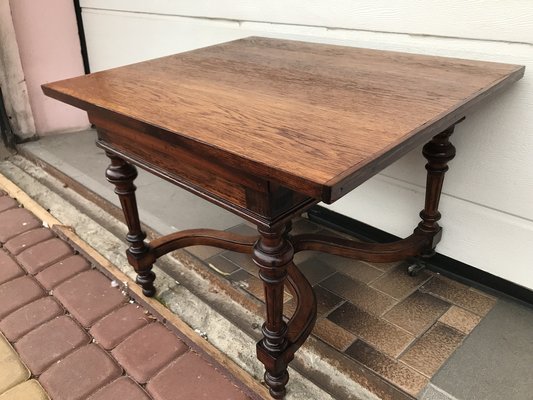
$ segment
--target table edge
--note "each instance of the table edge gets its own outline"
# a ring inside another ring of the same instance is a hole
[[[444,112],[430,121],[409,133],[407,139],[403,138],[391,145],[373,158],[363,163],[355,164],[347,170],[326,182],[325,186],[331,189],[328,197],[322,199],[325,203],[330,204],[336,201],[398,159],[410,151],[427,142],[434,136],[462,120],[471,109],[498,92],[504,90],[524,76],[526,66],[516,64],[516,69],[508,75],[495,81],[491,85],[480,90],[456,105],[452,112]]]
[[[236,153],[226,151],[203,141],[181,134],[141,120],[136,120],[144,125],[169,133],[175,134],[186,140],[208,147],[213,152],[222,155],[227,160],[229,154],[234,161],[229,165],[240,168],[247,167],[252,169],[259,168],[264,172],[262,176],[303,194],[319,199],[328,204],[333,203],[407,153],[463,118],[468,111],[480,102],[491,95],[506,88],[523,77],[525,70],[525,66],[516,64],[516,69],[508,75],[496,81],[490,86],[484,88],[456,105],[452,112],[444,112],[422,126],[410,132],[407,139],[403,138],[362,164],[358,163],[326,182],[318,182],[271,166]],[[52,86],[59,81],[41,85],[44,94],[50,97],[89,112],[109,112],[119,115],[124,118],[133,119],[127,115],[100,107],[61,91]]]

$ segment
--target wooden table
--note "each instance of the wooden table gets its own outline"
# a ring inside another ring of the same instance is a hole
[[[311,286],[292,261],[295,253],[304,250],[316,250],[373,262],[389,262],[416,256],[431,257],[441,236],[438,205],[447,163],[455,156],[455,148],[448,140],[455,126],[481,101],[496,94],[523,76],[525,67],[520,66],[253,37],[44,85],[43,90],[47,95],[85,110],[98,131],[97,145],[104,149],[111,160],[105,176],[115,185],[129,230],[127,255],[145,295],[153,296],[155,292],[152,265],[160,256],[179,248],[194,245],[207,245],[252,254],[265,288],[266,320],[262,329],[264,337],[257,345],[257,356],[266,367],[265,380],[274,398],[283,398],[288,380],[287,365],[311,332],[316,316],[316,300]],[[332,203],[417,146],[427,142],[423,149],[428,173],[425,205],[420,215],[422,219],[411,236],[393,243],[369,244],[318,235],[290,235],[291,219],[319,202]],[[168,235],[146,243],[140,224],[133,182],[137,175],[135,164],[256,224],[260,235],[252,238],[208,229],[187,230]],[[283,294],[286,283],[297,300],[296,312],[287,324],[283,319]]]

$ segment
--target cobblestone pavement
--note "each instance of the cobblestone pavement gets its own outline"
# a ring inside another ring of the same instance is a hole
[[[66,242],[59,238],[34,215],[4,193],[0,192],[0,326],[0,400],[113,400],[117,399],[138,400],[222,399],[227,400],[249,399],[243,384],[237,381],[204,355],[193,350],[151,314],[149,310],[135,303],[118,285],[103,274]]]

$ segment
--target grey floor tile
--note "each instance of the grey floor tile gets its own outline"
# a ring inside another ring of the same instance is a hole
[[[296,218],[293,222],[291,233],[293,235],[304,234],[315,233],[323,229],[323,227],[313,222],[303,218]]]
[[[401,360],[405,363],[428,377],[432,377],[435,373],[457,348],[465,337],[462,333],[444,324],[437,323],[427,332],[421,337],[401,356]]]
[[[443,276],[434,276],[426,283],[421,287],[420,291],[428,292],[441,298],[464,308],[480,316],[486,315],[494,305],[497,300],[493,297],[485,294],[456,281],[450,279]]]
[[[298,267],[304,275],[312,286],[314,286],[320,282],[324,280],[333,274],[336,271],[328,265],[324,263],[318,258],[311,258],[301,263]]]
[[[263,301],[264,297],[264,289],[262,281],[257,277],[251,274],[244,270],[240,269],[228,276],[228,278],[235,286],[239,287],[252,295],[259,300]]]
[[[427,385],[428,379],[414,370],[392,358],[387,356],[360,340],[356,340],[345,352],[346,354],[365,365],[388,380],[404,390],[411,395],[415,396]]]
[[[201,260],[206,260],[223,252],[225,250],[210,246],[189,246],[191,247],[187,247],[187,251],[189,252]]]
[[[319,259],[339,272],[354,279],[364,283],[368,283],[383,275],[384,272],[362,261],[328,254],[322,254],[318,256]]]
[[[431,295],[417,291],[412,294],[399,304],[395,306],[382,317],[392,323],[406,330],[416,336],[418,336],[425,332],[437,319],[449,309],[450,304]]]
[[[252,258],[252,255],[244,253],[240,253],[229,251],[225,251],[219,255],[227,259],[240,267],[245,270],[252,275],[257,276],[259,271],[259,267],[255,264]]]
[[[328,319],[324,318],[318,318],[313,330],[313,334],[334,348],[342,352],[356,340],[356,336]]]
[[[258,236],[258,231],[252,227],[247,224],[243,223],[238,225],[237,225],[227,229],[227,231],[235,234],[247,236]]]
[[[465,334],[469,334],[481,320],[481,318],[473,313],[456,306],[452,306],[439,320],[441,322],[456,329],[461,332]]]
[[[344,301],[343,299],[331,292],[319,286],[315,286],[314,289],[316,297],[317,303],[317,316],[321,317],[327,314],[335,308]],[[296,299],[294,298],[284,305],[286,311],[291,315],[294,313],[297,303]]]
[[[426,387],[420,394],[418,397],[421,400],[459,400],[447,393],[448,392],[443,391],[430,383]]]
[[[223,276],[226,277],[230,275],[239,269],[239,267],[230,261],[219,255],[210,258],[205,261],[209,268],[210,268],[218,273]]]
[[[431,383],[460,400],[531,400],[533,391],[533,308],[505,299],[499,299],[495,306],[472,332],[460,347],[433,378]]]
[[[433,275],[425,269],[415,276],[409,276],[406,265],[404,264],[400,264],[389,272],[383,275],[371,283],[370,286],[383,292],[397,299],[401,299],[413,292]]]
[[[327,318],[331,321],[364,340],[375,348],[392,357],[396,357],[404,351],[410,343],[414,341],[414,336],[391,324],[354,306],[353,304],[346,302],[330,314]]]
[[[382,314],[398,303],[395,299],[368,286],[363,283],[352,279],[340,273],[336,273],[320,283],[321,286],[344,298],[363,310],[378,316]]]

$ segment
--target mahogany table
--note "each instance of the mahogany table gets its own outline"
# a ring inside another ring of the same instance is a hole
[[[283,398],[288,380],[287,365],[311,332],[316,316],[316,302],[313,289],[292,260],[297,251],[316,250],[373,262],[390,262],[416,256],[431,257],[441,236],[439,200],[447,164],[455,156],[455,147],[448,141],[456,126],[480,101],[492,96],[523,76],[525,68],[521,66],[252,37],[45,85],[43,89],[47,95],[85,110],[98,132],[98,144],[112,161],[105,175],[115,185],[129,230],[127,255],[145,295],[153,296],[155,292],[152,265],[160,256],[179,248],[194,245],[206,245],[252,254],[265,288],[266,320],[262,328],[263,338],[257,345],[257,356],[266,367],[265,380],[274,398]],[[428,160],[426,198],[420,222],[409,237],[393,243],[371,244],[318,235],[291,235],[291,219],[319,202],[332,203],[408,152],[424,142],[423,154]],[[164,236],[147,243],[140,225],[133,182],[137,175],[134,164],[257,224],[258,237],[249,237],[207,229],[187,230]],[[297,300],[296,312],[287,323],[283,318],[283,292],[286,283]]]

